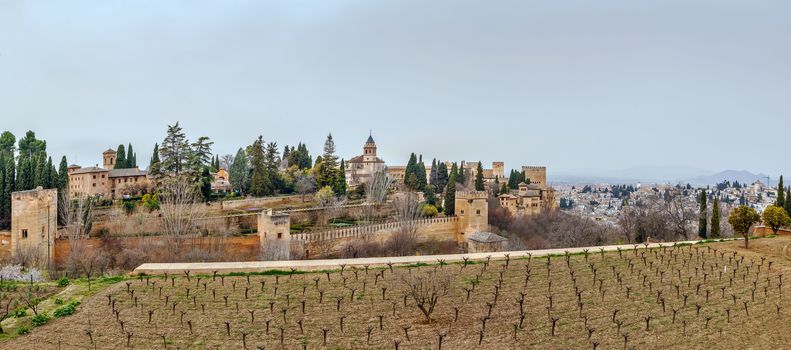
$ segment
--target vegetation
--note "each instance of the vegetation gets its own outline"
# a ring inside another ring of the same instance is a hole
[[[733,227],[734,231],[744,237],[744,244],[745,248],[749,248],[749,231],[753,224],[760,222],[761,218],[759,214],[753,208],[743,205],[734,209],[731,213],[728,219],[729,224]]]
[[[783,207],[772,205],[765,208],[762,215],[763,224],[768,227],[772,229],[774,235],[776,235],[779,229],[779,228],[791,225],[791,219]]]

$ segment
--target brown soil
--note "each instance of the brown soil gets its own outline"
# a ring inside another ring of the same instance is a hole
[[[714,344],[720,348],[784,348],[791,340],[787,327],[791,320],[790,287],[780,286],[781,274],[789,274],[791,263],[782,257],[782,249],[791,239],[778,237],[751,241],[749,250],[744,250],[742,241],[600,254],[594,250],[587,255],[563,256],[552,257],[549,275],[546,258],[516,259],[485,264],[433,266],[379,270],[346,269],[344,273],[311,273],[286,276],[248,276],[221,277],[151,277],[120,282],[82,303],[75,315],[50,322],[26,335],[1,344],[2,348],[29,349],[125,348],[129,331],[131,348],[143,349],[241,349],[244,341],[248,349],[313,348],[351,349],[370,348],[395,349],[398,340],[400,349],[438,349],[438,333],[445,333],[442,349],[501,348],[560,349],[709,349]],[[427,274],[434,269],[452,277],[449,295],[440,298],[431,323],[427,323],[411,298],[404,307],[405,284],[400,276],[411,274]],[[523,325],[519,327],[520,309],[516,299],[525,292]],[[488,314],[488,303],[494,303],[481,340],[482,318]],[[464,288],[470,288],[477,275],[479,282],[467,301]],[[550,318],[557,318],[556,335],[552,336]],[[494,304],[495,293],[502,274],[502,286]],[[323,328],[328,330],[327,345],[323,346]],[[576,290],[582,290],[580,311]],[[319,289],[324,291],[323,301],[319,303]],[[666,300],[664,312],[658,294]],[[403,328],[410,325],[408,341]],[[783,277],[783,283],[791,282],[791,277]],[[351,288],[355,289],[355,297],[351,301]],[[375,276],[384,270],[384,279]],[[149,325],[149,309],[154,311]],[[383,300],[381,287],[387,287]],[[647,330],[645,318],[651,316]],[[305,299],[305,314],[300,310]],[[339,319],[344,316],[342,332]],[[548,310],[550,294],[553,306]],[[227,336],[226,320],[231,328]],[[525,286],[528,267],[530,278]],[[454,307],[459,309],[456,322]],[[343,298],[338,312],[338,298]],[[317,289],[313,278],[319,278]],[[678,310],[673,322],[673,309]]]

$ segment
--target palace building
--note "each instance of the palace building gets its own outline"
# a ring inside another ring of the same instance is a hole
[[[352,158],[345,162],[345,176],[347,185],[352,188],[365,183],[371,179],[377,172],[385,171],[385,162],[381,159],[377,157],[377,147],[375,142],[370,134],[363,147],[363,154]]]
[[[78,165],[70,165],[68,168],[68,174],[69,180],[68,189],[71,196],[85,195],[102,197],[112,199],[138,195],[148,192],[150,184],[146,171],[136,168],[114,169],[116,162],[116,151],[109,149],[103,152],[103,167],[96,166],[86,167],[82,167]]]

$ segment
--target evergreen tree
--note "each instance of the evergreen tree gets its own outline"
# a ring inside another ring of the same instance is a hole
[[[18,143],[19,153],[20,157],[27,157],[47,151],[46,150],[46,141],[37,139],[33,131],[27,131],[24,137],[20,139]]]
[[[265,154],[265,161],[270,183],[271,183],[274,191],[282,192],[284,189],[284,182],[280,174],[279,169],[281,159],[280,158],[280,154],[276,142],[271,142],[266,145]]]
[[[715,197],[712,204],[711,227],[711,237],[716,238],[720,237],[721,228],[720,225],[721,221],[720,216],[720,202],[718,197]]]
[[[777,199],[775,205],[779,207],[785,208],[785,204],[786,198],[784,191],[783,177],[781,174],[779,180],[778,184],[778,188]]]
[[[502,187],[501,187],[499,195],[500,194],[508,194],[510,192],[508,188],[506,183],[502,183]]]
[[[131,143],[129,143],[127,149],[127,155],[126,168],[137,168],[136,157],[136,155],[134,151],[133,152],[133,147]]]
[[[117,169],[123,169],[128,167],[127,164],[127,159],[126,154],[125,147],[123,144],[119,144],[116,151],[116,159],[114,168]]]
[[[411,153],[405,169],[404,179],[404,183],[405,187],[411,190],[418,190],[417,160],[415,153]]]
[[[161,167],[162,165],[159,156],[159,146],[156,142],[151,159],[148,168],[148,172],[150,175],[157,176],[161,174]]]
[[[211,166],[213,159],[211,147],[212,147],[213,143],[208,137],[202,136],[190,145],[191,149],[189,156],[189,167],[192,172],[196,174],[202,174],[203,168]]]
[[[200,183],[200,190],[204,201],[207,202],[211,199],[211,195],[212,191],[211,189],[212,177],[209,170],[210,170],[208,166],[204,166],[201,175],[199,185]]]
[[[52,162],[52,158],[48,156],[47,162],[45,165],[44,173],[42,176],[43,179],[41,184],[43,188],[55,188],[55,181],[57,177],[57,174],[54,169],[54,166]],[[53,171],[55,174],[53,177]]]
[[[456,189],[455,187],[457,182],[456,179],[456,171],[452,170],[447,186],[445,190],[444,201],[444,211],[447,216],[455,216],[455,205]],[[455,169],[455,162],[453,167]]]
[[[429,173],[428,183],[433,187],[434,193],[438,192],[436,186],[438,173],[436,157],[434,158],[431,165],[431,169]]]
[[[331,134],[329,134],[325,142],[323,155],[322,155],[320,163],[317,159],[318,171],[316,181],[319,188],[327,186],[333,187],[336,186],[336,182],[338,169],[338,158],[335,154],[335,145]]]
[[[419,161],[417,164],[416,169],[417,189],[424,192],[428,184],[427,183],[427,179],[425,165],[422,160],[422,154]]]
[[[269,173],[266,164],[266,157],[264,147],[264,142],[262,136],[259,136],[257,140],[252,145],[248,147],[247,153],[250,157],[251,169],[251,180],[249,193],[254,196],[265,196],[272,195],[274,192]]]
[[[44,188],[46,177],[48,174],[48,169],[46,166],[46,161],[45,154],[40,153],[32,158],[35,164],[34,171],[34,182],[31,188],[35,188],[40,186]]]
[[[458,166],[457,168],[456,175],[456,182],[457,182],[463,185],[461,186],[466,186],[466,164],[463,160],[460,164],[459,168]]]
[[[791,199],[788,194],[791,194],[791,190],[790,192],[789,189],[786,189],[786,191],[785,208],[786,212],[790,214],[788,215],[791,215]]]
[[[14,155],[16,141],[16,137],[12,133],[8,131],[4,131],[0,136],[0,156],[2,156],[3,160],[6,161],[9,159],[13,159]]]
[[[249,173],[248,158],[245,152],[242,148],[239,148],[229,170],[229,181],[235,190],[241,193],[247,193],[247,178]]]
[[[435,183],[436,192],[441,194],[447,184],[449,176],[447,167],[445,162],[438,162],[437,167],[437,177]]]
[[[15,178],[16,173],[15,169],[15,165],[13,157],[9,157],[6,161],[5,166],[3,186],[2,191],[0,191],[0,202],[2,205],[0,211],[0,224],[6,227],[9,227],[11,222],[11,193],[17,190],[15,186],[16,181]]]
[[[339,172],[336,172],[336,176],[335,183],[333,187],[333,191],[337,196],[342,196],[346,194],[347,186],[345,178],[345,164],[343,159],[340,159]]]
[[[479,161],[477,164],[476,174],[475,179],[475,190],[478,191],[484,191],[484,187],[483,172],[482,163]]]
[[[61,159],[59,166],[57,180],[57,188],[59,192],[68,189],[68,165],[67,160],[64,155]]]
[[[191,152],[189,143],[178,122],[172,126],[168,125],[167,134],[159,148],[159,153],[161,160],[161,172],[169,173],[178,175],[186,169],[188,160]]]
[[[512,168],[509,174],[509,178],[507,183],[509,188],[512,189],[516,189],[518,188],[518,184],[517,179],[518,181],[518,176],[516,176],[516,172]]]
[[[701,191],[700,201],[699,222],[698,235],[703,239],[707,239],[707,226],[708,222],[707,203],[707,195],[705,189]]]
[[[16,185],[14,189],[16,191],[24,190],[28,190],[32,188],[33,181],[32,180],[33,175],[30,171],[29,165],[30,161],[28,156],[19,156],[18,159],[18,163],[16,167],[17,170],[16,175],[17,177],[15,181]]]

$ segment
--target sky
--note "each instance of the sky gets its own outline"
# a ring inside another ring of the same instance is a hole
[[[552,174],[590,174],[615,176],[626,169],[649,166],[710,172],[738,168],[770,174],[791,173],[787,147],[791,136],[791,1],[666,0],[660,1],[558,1],[410,1],[260,1],[105,1],[28,1],[0,0],[0,130],[10,130],[19,137],[29,129],[48,142],[48,152],[82,165],[101,163],[101,151],[131,142],[138,154],[138,163],[147,164],[153,145],[163,139],[168,125],[180,122],[190,139],[209,135],[218,154],[234,153],[260,135],[282,146],[305,142],[314,156],[320,152],[327,133],[333,134],[340,157],[358,156],[370,131],[377,142],[380,156],[390,165],[405,164],[411,151],[430,158],[506,163],[507,169],[525,164],[547,166]]]

